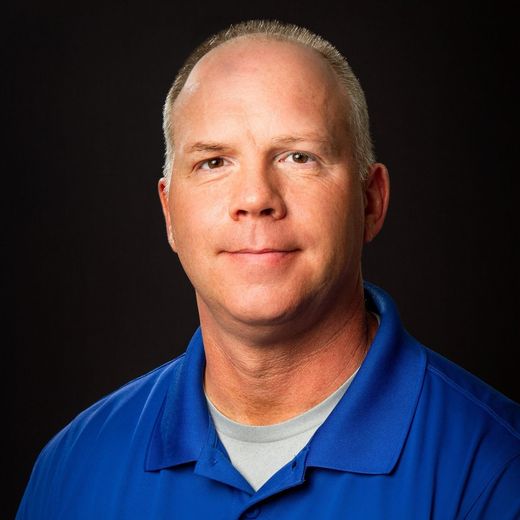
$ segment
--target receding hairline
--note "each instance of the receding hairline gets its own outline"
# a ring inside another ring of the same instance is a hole
[[[370,165],[375,161],[372,139],[370,135],[368,111],[365,97],[362,87],[344,55],[328,40],[304,27],[275,20],[250,20],[232,25],[212,35],[194,49],[178,72],[166,98],[163,115],[163,129],[166,147],[165,160],[163,172],[168,187],[171,174],[172,161],[174,153],[173,132],[173,107],[192,72],[199,62],[213,51],[227,44],[233,44],[240,40],[254,40],[275,41],[296,44],[300,47],[314,51],[332,72],[346,110],[347,121],[349,136],[352,141],[353,151],[361,179],[365,180]]]
[[[200,66],[205,61],[211,58],[217,52],[221,52],[225,47],[229,47],[250,41],[257,42],[264,42],[267,44],[280,44],[300,49],[318,58],[320,63],[326,67],[331,73],[341,91],[345,93],[345,89],[342,88],[341,79],[328,59],[317,49],[307,44],[296,40],[292,40],[274,35],[258,32],[259,33],[243,34],[224,41],[213,47],[199,57],[193,64],[189,72],[185,77],[182,85],[178,85],[178,89],[175,96],[169,101],[174,103],[176,99],[183,90],[186,84],[192,75]]]
[[[321,150],[333,150],[336,155],[339,148],[337,139],[331,137],[339,128],[348,140],[348,153],[353,159],[351,136],[349,130],[348,113],[351,109],[349,96],[343,87],[339,78],[325,58],[314,49],[299,42],[279,39],[274,40],[260,33],[252,35],[243,35],[224,42],[203,55],[193,66],[175,99],[171,100],[170,115],[171,124],[170,131],[170,143],[175,150],[184,154],[192,154],[203,151],[208,152],[221,153],[231,148],[223,141],[198,141],[193,136],[187,141],[176,138],[177,121],[186,106],[186,102],[190,105],[192,96],[199,96],[199,84],[203,91],[208,80],[211,86],[210,91],[214,95],[213,84],[216,69],[220,81],[227,82],[237,70],[240,76],[245,71],[246,76],[251,76],[255,85],[262,81],[259,77],[271,63],[275,64],[272,70],[277,74],[280,63],[287,64],[293,59],[298,68],[307,67],[306,93],[317,88],[327,111],[333,110],[342,119],[334,123],[335,130],[328,126],[327,134],[309,131],[298,132],[272,137],[272,144],[289,143],[294,144],[304,141],[313,141],[319,144]],[[247,44],[253,41],[276,46],[265,50],[268,55],[261,58],[260,67],[250,67],[251,59],[260,50]],[[276,55],[277,44],[283,44],[289,51]],[[237,51],[226,51],[238,45],[243,47]],[[220,74],[221,69],[226,72]]]
[[[214,47],[204,54],[194,63],[189,72],[185,77],[182,86],[179,87],[175,95],[169,99],[172,120],[175,112],[176,104],[178,99],[184,91],[186,86],[189,82],[193,75],[198,73],[199,69],[203,62],[209,59],[215,59],[214,53],[222,51],[224,47],[228,47],[249,41],[264,42],[268,44],[275,43],[285,44],[289,46],[303,50],[310,56],[316,57],[319,61],[330,73],[331,85],[335,90],[334,94],[340,96],[342,103],[345,103],[346,111],[351,110],[351,103],[349,94],[341,83],[341,79],[325,56],[316,49],[301,42],[280,37],[276,38],[272,35],[259,32],[259,33],[246,34],[237,36],[225,41]],[[328,80],[324,77],[322,77],[324,83]],[[173,132],[169,137],[173,140]]]

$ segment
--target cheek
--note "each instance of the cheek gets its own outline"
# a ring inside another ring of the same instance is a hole
[[[222,207],[214,202],[222,199],[214,195],[200,190],[199,192],[190,190],[190,192],[177,186],[170,200],[171,223],[174,236],[178,248],[183,249],[208,237],[210,232],[222,217],[218,216],[222,213]]]
[[[349,265],[353,262],[357,262],[360,256],[363,242],[364,230],[364,216],[362,200],[356,191],[348,191],[344,189],[336,189],[333,196],[331,191],[320,199],[319,212],[316,213],[314,226],[315,230],[315,235],[320,244],[331,256],[328,260],[331,264]]]
[[[325,182],[312,186],[307,189],[303,188],[292,194],[293,210],[296,216],[304,219],[310,227],[322,229],[324,234],[335,235],[338,239],[348,230],[349,234],[358,228],[363,228],[363,204],[360,191],[355,184],[351,185],[345,182],[335,181],[337,182]]]

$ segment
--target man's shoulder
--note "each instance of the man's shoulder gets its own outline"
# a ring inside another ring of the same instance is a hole
[[[460,495],[461,518],[510,518],[503,514],[503,508],[518,507],[512,500],[520,482],[520,405],[516,403],[465,369],[441,355],[421,345],[426,355],[426,366],[422,388],[409,436],[406,460],[419,460],[423,470],[434,469],[438,475],[437,489],[441,490],[446,500]]]
[[[127,438],[138,426],[141,428],[155,417],[162,404],[168,388],[176,373],[182,365],[184,354],[130,381],[99,400],[81,412],[50,440],[42,452],[40,458],[51,455],[55,451],[70,453],[77,450],[78,445],[86,453],[90,444],[95,442],[101,434],[106,438],[112,437],[111,433],[115,433],[114,438],[121,442],[121,433]]]
[[[516,403],[465,369],[432,350],[426,348],[427,361],[424,384],[417,414],[426,419],[429,429],[437,432],[437,437],[442,440],[443,451],[447,453],[458,451],[459,454],[474,452],[478,456],[479,464],[489,472],[500,471],[502,467],[520,455],[520,405]]]
[[[462,408],[473,414],[482,415],[506,430],[514,437],[520,441],[520,405],[509,398],[467,370],[431,349],[426,348],[427,358],[427,374],[450,398],[456,397],[456,404],[467,403]]]
[[[75,496],[87,480],[89,486],[102,485],[109,477],[115,479],[120,467],[135,466],[135,460],[144,460],[150,434],[169,388],[182,365],[183,355],[133,380],[96,402],[77,416],[48,442],[38,457],[20,507],[19,517],[23,518],[32,510],[38,518],[70,517],[63,513],[63,517],[56,513],[74,504]],[[142,461],[137,466],[142,467]]]

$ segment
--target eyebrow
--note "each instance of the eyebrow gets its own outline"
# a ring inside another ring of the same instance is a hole
[[[332,139],[317,133],[308,133],[310,134],[280,136],[273,139],[273,143],[279,146],[282,145],[286,146],[298,144],[304,142],[317,143],[324,152],[335,155],[338,151],[338,146]]]
[[[273,138],[271,141],[275,146],[297,144],[303,142],[315,142],[327,150],[332,151],[336,148],[329,138],[327,138],[320,134],[310,133],[309,134],[295,135],[284,135]],[[185,147],[185,153],[188,154],[204,152],[221,153],[227,152],[232,149],[232,147],[219,142],[209,141],[198,141]]]
[[[226,151],[230,149],[230,147],[220,143],[216,142],[204,142],[200,141],[194,143],[185,148],[186,153],[205,152],[221,152]]]
[[[317,142],[323,144],[330,145],[330,140],[320,134],[309,133],[311,134],[295,135],[286,135],[277,137],[273,139],[273,142],[277,144],[291,144],[308,141],[313,142]]]

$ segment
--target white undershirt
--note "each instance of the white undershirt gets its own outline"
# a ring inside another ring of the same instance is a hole
[[[316,431],[326,419],[344,395],[357,373],[357,369],[340,387],[320,403],[302,414],[283,422],[266,426],[254,426],[242,424],[231,420],[220,412],[206,396],[209,410],[219,437],[227,452],[233,465],[244,477],[256,491],[273,475],[296,456],[307,444]]]

